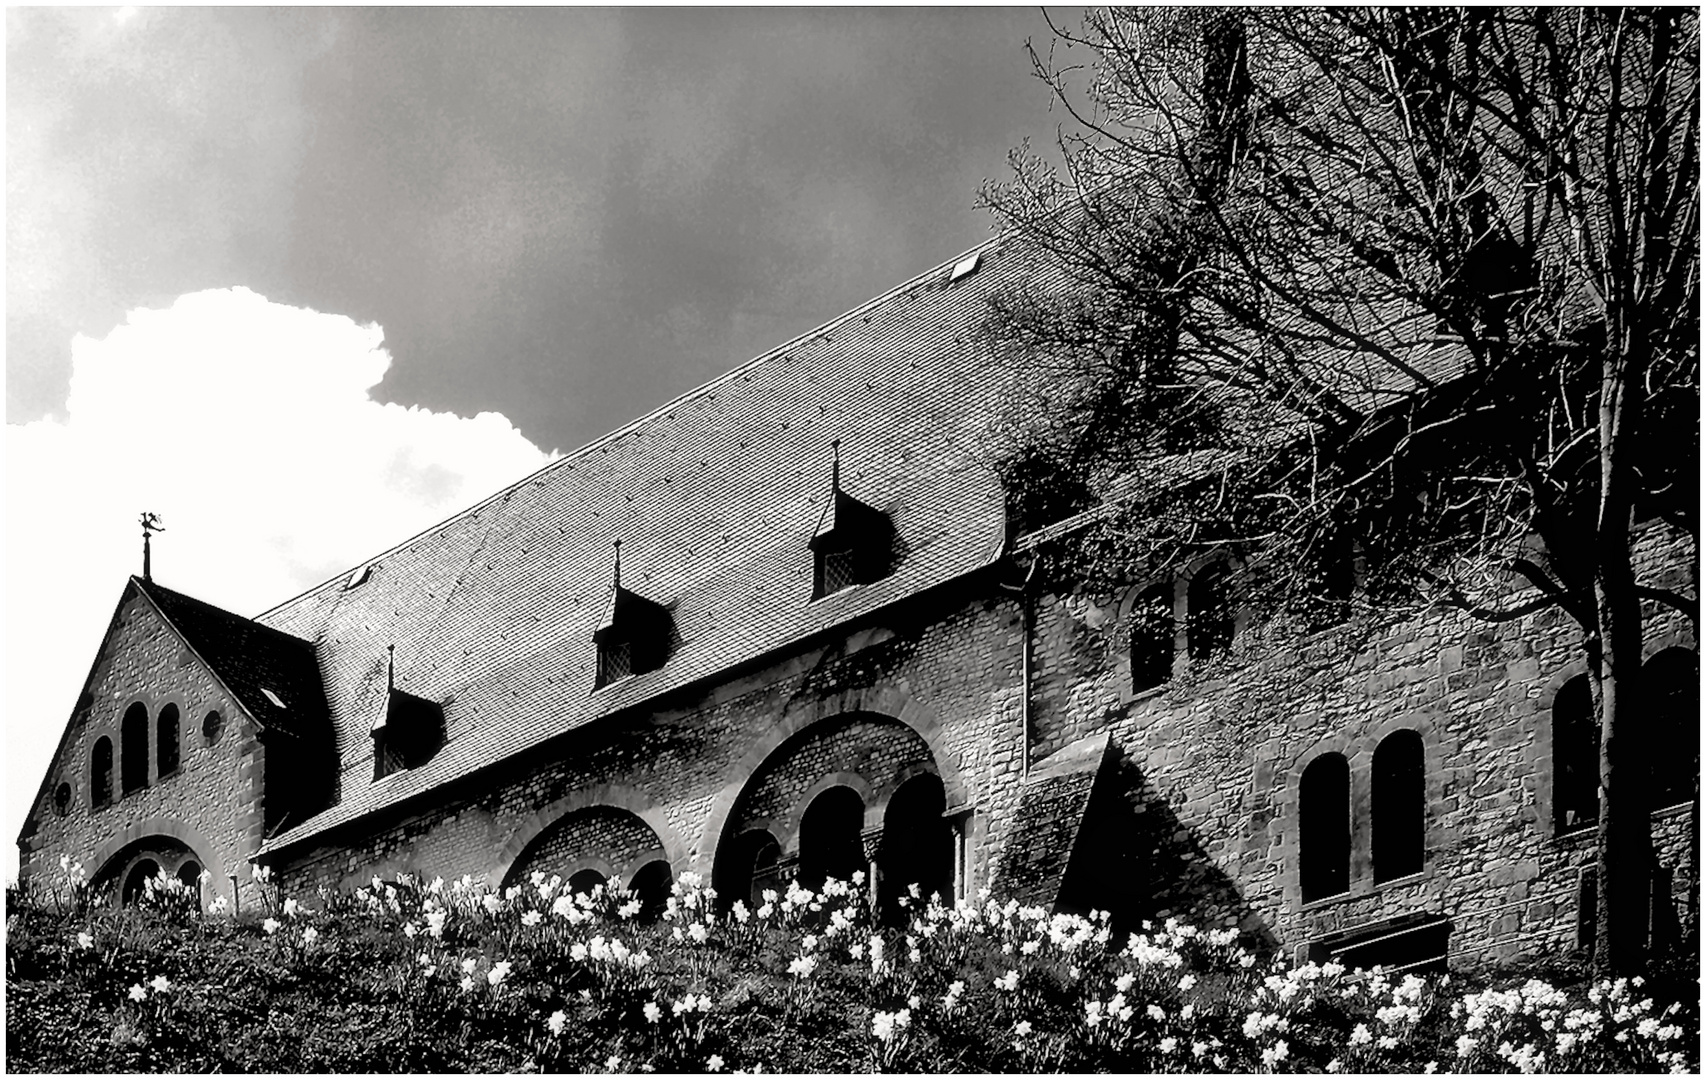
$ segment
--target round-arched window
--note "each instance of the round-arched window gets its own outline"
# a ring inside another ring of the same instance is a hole
[[[63,817],[67,816],[72,793],[71,787],[68,782],[61,782],[56,788],[54,796],[54,809],[58,816]]]
[[[209,746],[216,744],[222,734],[224,723],[221,713],[217,710],[211,710],[205,716],[202,722],[201,731],[205,744]]]

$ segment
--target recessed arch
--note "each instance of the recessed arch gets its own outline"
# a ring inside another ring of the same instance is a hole
[[[886,920],[904,921],[906,911],[899,902],[917,885],[918,901],[909,909],[915,911],[934,894],[952,903],[954,843],[952,829],[944,818],[945,801],[943,785],[935,775],[921,772],[904,781],[888,801],[883,813],[883,830],[878,856],[879,871],[879,909]]]
[[[688,849],[667,817],[648,795],[636,788],[618,784],[603,784],[580,790],[554,801],[519,821],[498,854],[496,872],[490,878],[512,883],[519,878],[517,870],[521,856],[543,831],[575,812],[594,807],[608,807],[628,811],[644,822],[658,839],[664,857],[674,869],[684,867],[689,860]]]
[[[117,877],[137,852],[146,849],[152,844],[160,849],[179,852],[188,851],[215,882],[228,880],[227,868],[215,848],[199,830],[178,819],[165,816],[151,816],[133,822],[98,845],[88,864],[94,867],[90,880],[97,883]],[[159,843],[160,837],[168,842]]]
[[[850,880],[853,874],[864,871],[867,865],[862,838],[866,809],[865,803],[854,789],[844,785],[835,785],[819,791],[801,817],[799,843],[799,880],[804,887],[816,890],[830,877],[845,881]]]
[[[1371,826],[1370,839],[1374,882],[1378,884],[1419,873],[1424,868],[1425,850],[1426,771],[1422,734],[1413,729],[1404,728],[1392,732],[1378,743],[1373,753],[1370,789]]]
[[[950,809],[966,806],[968,789],[958,764],[958,755],[946,740],[936,712],[896,687],[865,687],[792,703],[775,724],[754,738],[730,767],[724,783],[707,814],[698,842],[690,854],[692,867],[702,872],[710,872],[730,826],[730,817],[753,777],[786,742],[818,723],[852,714],[869,713],[902,723],[919,735],[929,749],[937,774],[941,777]]]
[[[604,804],[596,804],[572,809],[536,832],[511,863],[503,878],[505,885],[518,884],[536,872],[559,875],[568,878],[583,869],[594,868],[606,879],[621,882],[645,864],[658,860],[669,861],[661,838],[643,817],[631,810]]]
[[[180,728],[180,707],[174,702],[168,702],[160,708],[156,721],[156,777],[164,778],[176,772],[181,761]]]
[[[90,791],[91,809],[98,809],[111,805],[113,801],[113,770],[114,758],[112,740],[103,734],[95,742],[91,752],[90,775]]]

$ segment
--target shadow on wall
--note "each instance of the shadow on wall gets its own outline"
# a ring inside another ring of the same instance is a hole
[[[1100,778],[1062,893],[1062,911],[1082,883],[1111,895],[1094,903],[1112,910],[1115,937],[1137,930],[1142,919],[1159,921],[1171,916],[1204,929],[1236,927],[1249,947],[1268,957],[1279,945],[1271,928],[1252,908],[1232,879],[1208,855],[1194,831],[1184,825],[1136,764],[1120,753],[1114,767]],[[1080,865],[1080,860],[1098,863],[1097,851],[1105,851],[1112,866]],[[1106,884],[1095,881],[1106,874]]]

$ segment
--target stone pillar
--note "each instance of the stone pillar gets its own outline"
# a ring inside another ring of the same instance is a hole
[[[879,900],[879,879],[880,871],[878,859],[881,847],[883,830],[880,826],[866,829],[861,833],[862,848],[867,862],[867,880],[869,904],[873,912],[877,911]]]

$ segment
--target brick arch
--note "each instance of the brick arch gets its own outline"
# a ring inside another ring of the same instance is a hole
[[[97,847],[88,864],[94,868],[90,875],[90,881],[98,881],[127,846],[155,837],[167,837],[189,848],[203,868],[211,874],[214,882],[224,881],[228,876],[228,871],[216,850],[200,831],[177,818],[157,816],[138,820],[107,839]]]
[[[943,735],[942,726],[934,711],[917,701],[907,691],[894,687],[855,689],[791,705],[768,730],[757,736],[729,769],[727,780],[713,801],[696,847],[690,852],[691,868],[709,876],[736,802],[760,768],[787,741],[818,722],[856,713],[869,713],[896,720],[910,728],[924,740],[942,780],[950,809],[967,804],[966,784]]]
[[[531,843],[547,829],[572,813],[585,809],[610,808],[629,811],[649,826],[662,845],[662,856],[676,873],[687,866],[689,852],[662,810],[644,793],[627,785],[605,784],[580,790],[553,802],[529,815],[518,824],[503,847],[496,862],[495,879],[506,880]],[[647,853],[644,862],[658,856],[654,853]],[[611,879],[617,875],[601,870]]]

